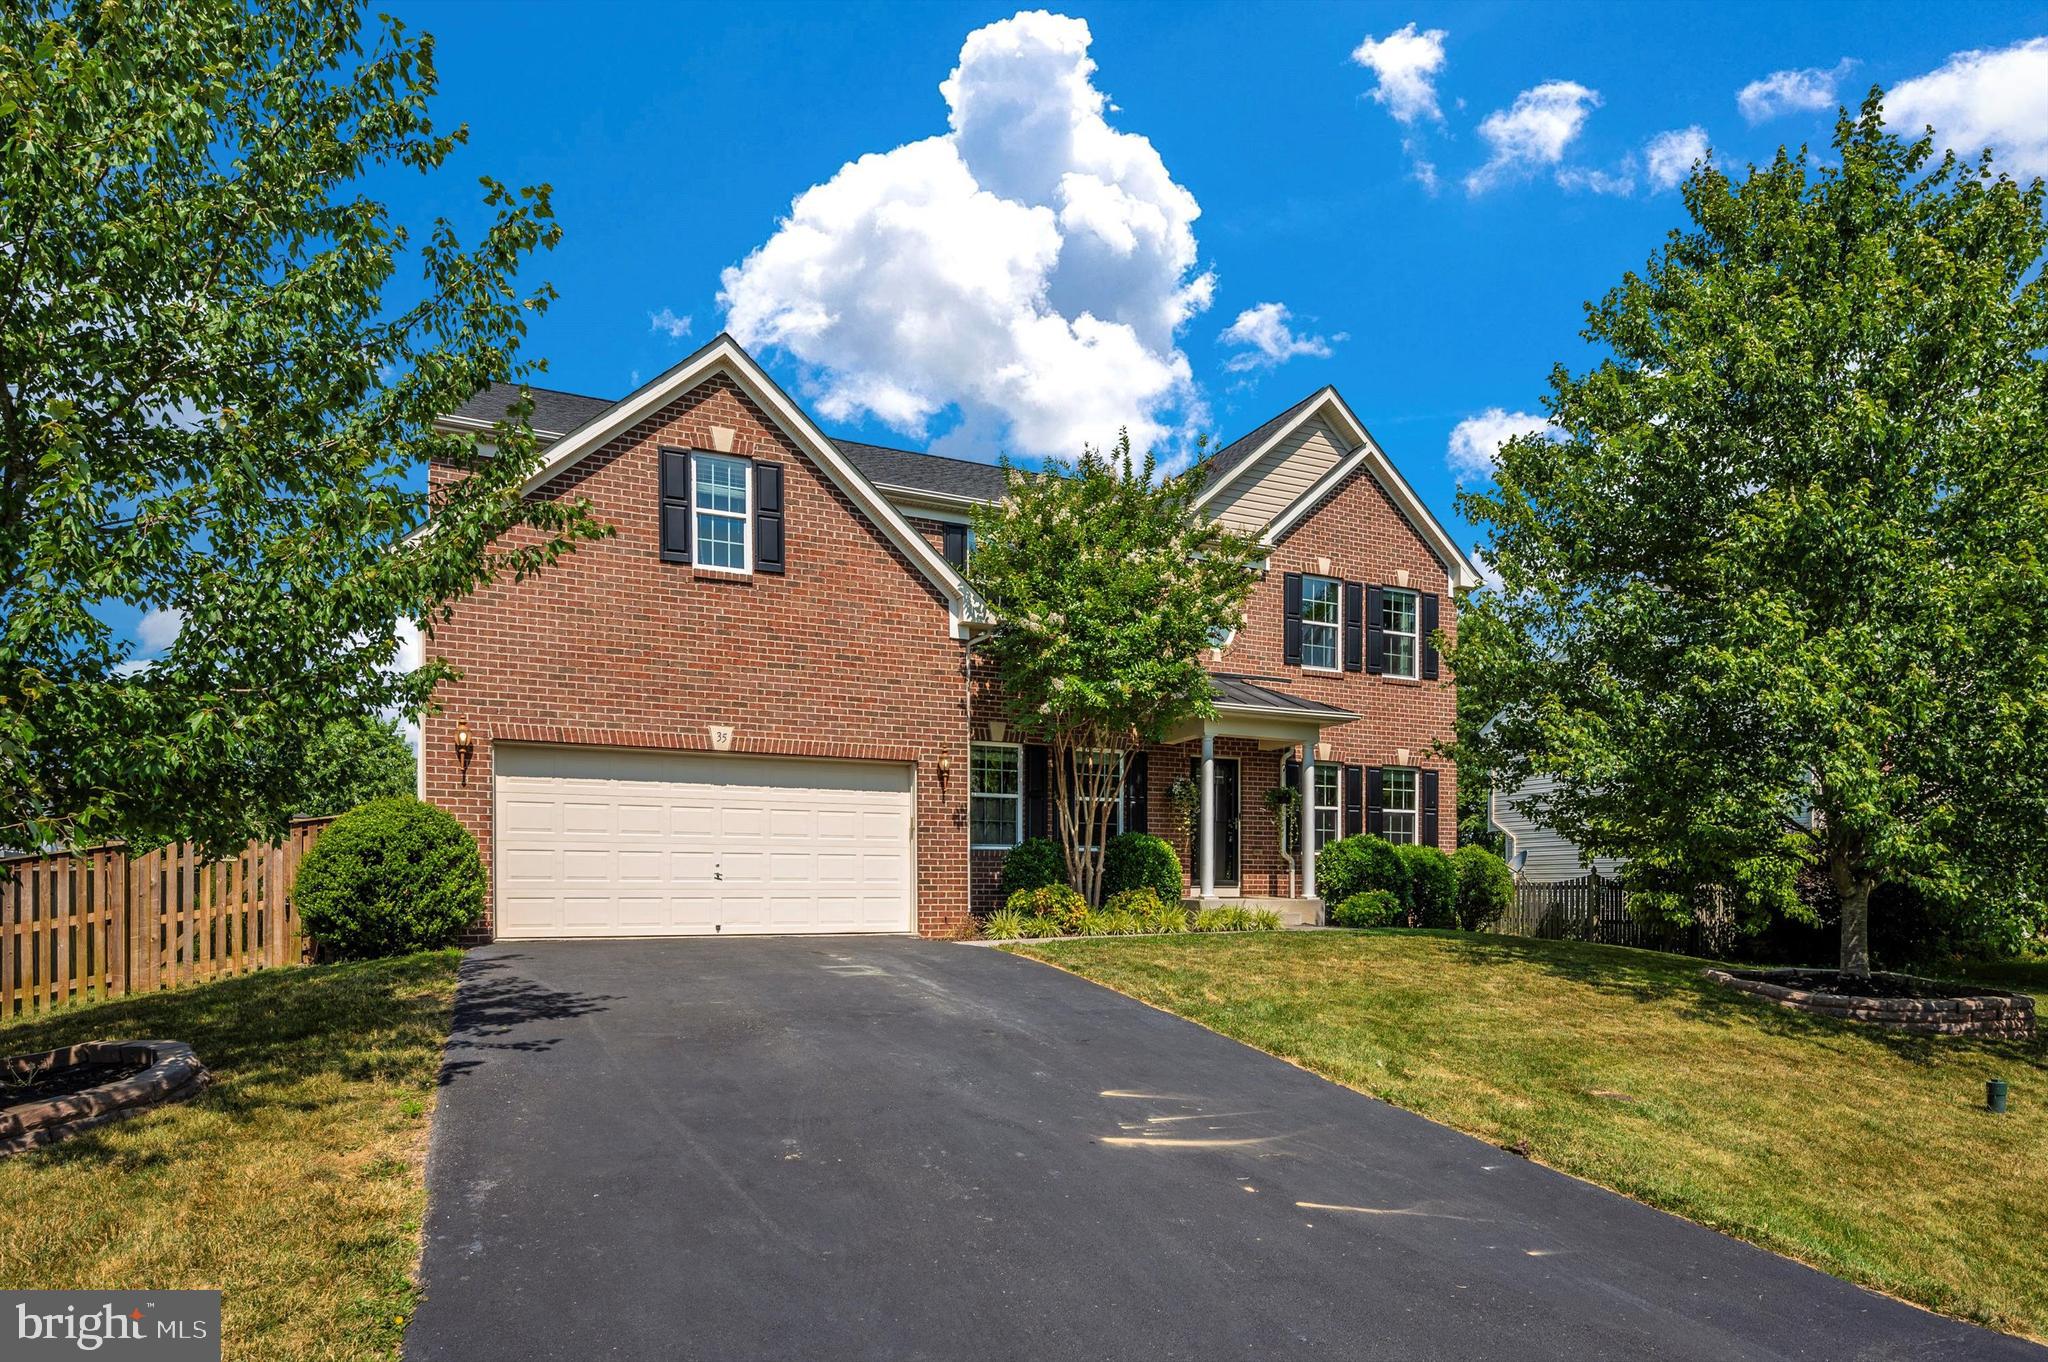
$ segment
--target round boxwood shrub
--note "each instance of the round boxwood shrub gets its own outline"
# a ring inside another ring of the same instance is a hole
[[[1354,894],[1340,902],[1330,911],[1331,926],[1345,928],[1369,928],[1406,925],[1407,911],[1398,898],[1389,891],[1378,889]]]
[[[476,840],[451,814],[410,796],[372,800],[341,816],[320,835],[299,866],[293,892],[304,929],[327,955],[356,958],[391,955],[449,945],[482,918],[486,885]]]
[[[1113,836],[1106,846],[1102,880],[1105,899],[1134,888],[1150,888],[1162,901],[1179,899],[1182,891],[1182,867],[1171,845],[1158,836],[1133,832]]]
[[[1069,883],[1064,856],[1058,844],[1050,838],[1029,838],[1010,849],[1004,858],[999,887],[1000,895],[1006,903],[1018,892]]]
[[[1339,903],[1357,893],[1375,889],[1387,890],[1405,903],[1408,889],[1409,870],[1394,846],[1377,835],[1363,834],[1336,840],[1321,849],[1316,860],[1316,889],[1325,903]]]
[[[1457,926],[1458,878],[1449,857],[1435,846],[1410,844],[1395,848],[1408,871],[1409,886],[1406,901],[1421,927],[1446,928]]]
[[[1513,903],[1515,889],[1512,871],[1500,857],[1484,847],[1474,845],[1461,848],[1450,857],[1458,879],[1458,925],[1468,931],[1488,930],[1499,922]]]
[[[1078,930],[1081,920],[1089,911],[1086,901],[1079,892],[1064,884],[1052,884],[1018,891],[1010,896],[1004,906],[1008,910],[1055,924],[1061,934],[1071,934]]]

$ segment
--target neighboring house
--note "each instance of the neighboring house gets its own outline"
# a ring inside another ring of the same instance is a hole
[[[964,582],[968,511],[1004,491],[996,466],[832,439],[733,341],[725,335],[618,401],[535,390],[533,422],[548,448],[528,495],[585,499],[618,530],[527,581],[486,585],[435,626],[426,648],[460,669],[423,725],[422,792],[476,832],[492,875],[490,935],[509,937],[875,931],[953,933],[990,905],[1006,848],[1053,828],[1047,751],[1003,721],[995,679],[972,650],[982,623]],[[1208,760],[1214,800],[1209,894],[1284,896],[1289,880],[1264,794],[1281,779],[1310,787],[1318,842],[1369,828],[1401,841],[1455,842],[1455,773],[1431,748],[1450,736],[1455,699],[1430,638],[1456,632],[1449,593],[1477,575],[1335,391],[1326,387],[1212,457],[1202,508],[1271,546],[1245,629],[1211,652],[1219,714],[1131,757],[1117,826],[1173,840],[1199,894],[1203,859],[1178,827],[1169,787]],[[516,394],[496,387],[449,416],[443,428],[485,434]]]
[[[1504,855],[1520,881],[1538,884],[1582,879],[1592,870],[1604,878],[1617,878],[1624,862],[1613,858],[1596,858],[1589,862],[1574,843],[1540,820],[1541,802],[1555,787],[1554,776],[1535,776],[1509,792],[1494,789],[1489,798],[1489,821],[1505,838]]]

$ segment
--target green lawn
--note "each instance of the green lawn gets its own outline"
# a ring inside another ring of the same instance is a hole
[[[1027,944],[1008,949],[1064,967],[1398,1105],[1505,1146],[1524,1141],[1539,1161],[1852,1279],[1950,1314],[2042,1339],[2048,1328],[2048,1044],[1912,1037],[1804,1016],[1707,984],[1695,959],[1621,948],[1440,932],[1324,932],[1222,937],[1111,938]],[[2009,1079],[2012,1111],[2001,1118],[1981,1109],[1986,1078]],[[2024,970],[2000,972],[2008,986],[2023,986]]]
[[[198,1099],[119,1122],[41,1151],[0,1160],[0,1281],[13,1288],[217,1288],[223,1290],[225,1356],[252,1361],[394,1357],[416,1293],[413,1281],[424,1205],[423,1158],[459,954],[451,951],[359,964],[282,969],[158,994],[73,1007],[45,1017],[0,1025],[0,1053],[30,1052],[90,1039],[168,1038],[190,1042],[215,1079]]]

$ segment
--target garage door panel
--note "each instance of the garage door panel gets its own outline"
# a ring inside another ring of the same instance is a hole
[[[910,768],[901,765],[506,746],[494,750],[498,817],[499,933],[505,936],[722,934],[910,930]]]

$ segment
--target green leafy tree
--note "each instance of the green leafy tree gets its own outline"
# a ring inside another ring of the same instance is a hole
[[[1697,885],[1720,884],[1753,904],[1785,906],[1802,864],[1822,866],[1841,899],[1841,967],[1867,973],[1870,896],[1881,883],[1904,884],[1977,913],[2034,915],[2048,885],[2048,377],[2048,284],[2042,279],[2044,187],[1994,175],[1991,155],[1966,163],[1887,133],[1878,93],[1837,123],[1834,166],[1785,153],[1737,181],[1705,165],[1683,187],[1691,225],[1589,311],[1587,338],[1604,352],[1584,375],[1555,371],[1547,404],[1558,435],[1520,437],[1504,447],[1494,488],[1462,497],[1504,585],[1467,601],[1454,660],[1460,686],[1490,721],[1460,744],[1505,787],[1541,771],[1559,780],[1542,816],[1595,854],[1627,857],[1633,883],[1682,906]]]
[[[1060,839],[1070,883],[1095,904],[1101,901],[1102,860],[1112,813],[1122,796],[1122,755],[1186,719],[1213,714],[1212,684],[1201,660],[1217,634],[1240,626],[1261,551],[1255,541],[1204,519],[1192,505],[1204,482],[1200,467],[1160,479],[1152,455],[1137,460],[1125,435],[1107,453],[1088,447],[1078,460],[1031,473],[1006,465],[1007,491],[1003,503],[974,510],[971,584],[994,621],[978,650],[1001,678],[1003,701],[1014,724],[1043,738],[1051,749]]]
[[[16,0],[0,23],[0,687],[0,843],[34,845],[119,835],[144,844],[187,835],[216,846],[279,831],[292,813],[292,765],[331,723],[423,707],[445,670],[391,671],[401,619],[428,624],[484,579],[538,569],[579,540],[606,532],[581,506],[521,498],[518,489],[539,458],[523,409],[491,436],[495,458],[430,424],[486,385],[530,372],[515,356],[529,321],[554,295],[518,282],[521,264],[557,239],[547,192],[482,181],[487,224],[470,247],[442,220],[416,240],[363,186],[366,177],[436,170],[465,136],[430,122],[433,42],[349,5],[166,0],[146,5]],[[178,613],[183,627],[164,657],[140,667],[107,621],[116,605]],[[431,454],[467,473],[429,497],[420,472]]]
[[[413,795],[417,785],[416,757],[411,745],[396,723],[380,716],[361,720],[342,719],[330,722],[307,748],[298,765],[297,797],[292,803],[303,816],[337,815],[373,800]]]

